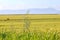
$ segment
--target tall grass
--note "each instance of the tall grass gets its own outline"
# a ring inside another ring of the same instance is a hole
[[[60,40],[60,32],[59,32],[55,30],[50,30],[52,31],[42,32],[44,31],[36,32],[37,31],[33,32],[29,32],[17,33],[8,32],[0,33],[0,40]]]

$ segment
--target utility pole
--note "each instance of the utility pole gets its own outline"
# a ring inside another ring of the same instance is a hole
[[[24,21],[25,25],[24,23],[25,31],[29,32],[27,31],[29,31],[30,21],[28,17],[29,13],[29,10],[27,10]]]

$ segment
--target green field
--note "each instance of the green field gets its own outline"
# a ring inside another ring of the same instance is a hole
[[[34,14],[36,15],[30,14],[31,15],[26,14],[28,15],[0,15],[0,40],[60,40],[60,15],[51,15],[53,14],[49,15],[42,15]]]

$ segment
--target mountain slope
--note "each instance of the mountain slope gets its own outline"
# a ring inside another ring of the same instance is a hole
[[[29,14],[60,14],[60,11],[52,8],[46,8],[42,9],[36,8],[31,8],[33,9],[29,9]],[[0,10],[0,14],[26,14],[27,12],[27,10]]]
[[[59,15],[60,11],[52,8],[46,8],[44,9],[30,9],[30,13],[37,14],[35,13],[46,14],[57,14],[58,13]]]

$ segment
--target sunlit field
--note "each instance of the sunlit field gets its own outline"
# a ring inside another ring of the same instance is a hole
[[[35,14],[36,15],[32,14],[29,14],[31,15],[25,14],[27,15],[0,15],[0,40],[60,40],[60,15],[52,15],[54,14],[49,15],[45,15],[39,14],[41,15]]]

